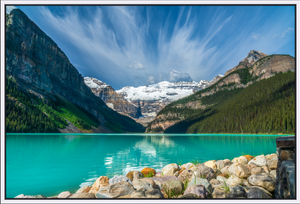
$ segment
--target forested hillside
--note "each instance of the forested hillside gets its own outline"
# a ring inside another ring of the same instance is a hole
[[[235,88],[231,90],[224,89],[211,95],[201,97],[201,93],[207,92],[207,89],[200,91],[193,95],[170,104],[157,115],[164,115],[173,116],[173,118],[169,117],[165,120],[181,121],[166,129],[164,133],[295,133],[295,91],[296,81],[294,72],[290,72],[277,74],[270,78],[259,81],[245,88]],[[200,108],[196,109],[185,105],[186,102],[200,102],[205,108]],[[151,129],[151,123],[148,127],[148,132],[158,132],[163,130],[160,128],[156,129]],[[209,87],[211,90],[213,87]]]

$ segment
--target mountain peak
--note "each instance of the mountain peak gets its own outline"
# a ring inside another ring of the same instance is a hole
[[[248,53],[247,57],[240,61],[240,63],[243,62],[250,63],[252,65],[258,60],[262,58],[267,56],[268,55],[264,53],[256,50],[252,50]]]

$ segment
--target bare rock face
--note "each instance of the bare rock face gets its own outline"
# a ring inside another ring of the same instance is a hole
[[[229,70],[225,73],[225,76],[236,70],[249,67],[253,65],[254,63],[260,59],[265,57],[268,56],[268,55],[259,51],[253,50],[252,50],[248,53],[247,57],[240,61],[238,65],[233,68]]]
[[[240,76],[238,75],[240,74],[234,73],[236,74],[231,74],[231,75],[227,77],[223,77],[225,78],[220,82],[218,84],[219,87],[233,83],[239,84],[241,80]]]
[[[84,77],[84,81],[86,85],[90,88],[93,93],[100,98],[111,108],[115,110],[120,113],[124,113],[134,118],[138,118],[142,116],[140,107],[133,104],[129,102],[125,99],[123,95],[119,94],[109,85],[95,78],[89,77]]]

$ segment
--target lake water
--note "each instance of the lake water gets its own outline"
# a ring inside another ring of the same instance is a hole
[[[12,198],[20,194],[31,195],[41,194],[47,196],[53,196],[58,194],[63,191],[69,191],[73,193],[79,189],[82,185],[92,185],[99,176],[107,176],[110,178],[116,175],[126,175],[127,172],[134,170],[141,170],[145,167],[150,167],[160,171],[166,164],[182,162],[182,164],[196,160],[203,162],[208,160],[229,159],[245,154],[255,155],[275,153],[276,149],[275,138],[279,136],[249,135],[159,135],[103,134],[35,134],[6,134],[6,198]]]

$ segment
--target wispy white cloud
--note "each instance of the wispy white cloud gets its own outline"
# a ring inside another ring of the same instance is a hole
[[[289,27],[282,32],[282,33],[274,35],[274,38],[282,38],[286,37],[286,35],[290,33],[291,31],[292,33],[294,29],[290,27]]]

